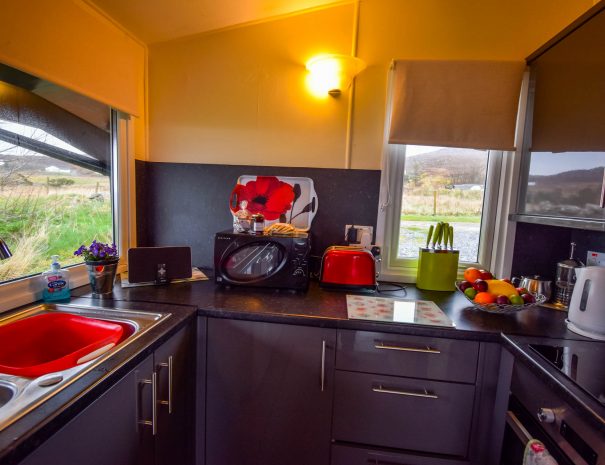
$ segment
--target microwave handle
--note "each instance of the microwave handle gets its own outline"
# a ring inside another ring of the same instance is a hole
[[[531,435],[513,412],[509,410],[506,414],[506,422],[510,427],[517,437],[522,443],[525,447],[529,441],[533,439]]]

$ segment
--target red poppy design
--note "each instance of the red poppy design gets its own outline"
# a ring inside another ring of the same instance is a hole
[[[258,176],[256,181],[249,181],[245,185],[237,184],[231,196],[236,198],[237,202],[236,206],[231,205],[231,209],[234,213],[240,210],[240,203],[244,200],[248,202],[247,209],[252,213],[260,213],[264,215],[266,220],[273,220],[277,219],[291,209],[294,198],[294,192],[293,187],[289,184],[279,180],[274,176]]]

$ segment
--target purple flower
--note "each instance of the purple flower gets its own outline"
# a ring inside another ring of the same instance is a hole
[[[82,256],[85,261],[98,261],[118,258],[118,251],[115,243],[107,244],[96,241],[98,240],[93,240],[89,247],[82,245],[73,254],[77,256]]]

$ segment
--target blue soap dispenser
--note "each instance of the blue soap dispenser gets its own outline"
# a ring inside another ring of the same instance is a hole
[[[58,255],[53,255],[50,270],[43,272],[41,275],[44,287],[43,294],[43,300],[46,302],[64,301],[70,299],[70,293],[68,271],[66,270],[62,270],[58,260]]]

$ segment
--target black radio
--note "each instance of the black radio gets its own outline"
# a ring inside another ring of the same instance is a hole
[[[310,238],[307,233],[297,233],[289,236],[237,233],[230,231],[225,231],[215,234],[214,263],[216,284],[277,288],[297,290],[307,290],[309,283],[309,268]]]

